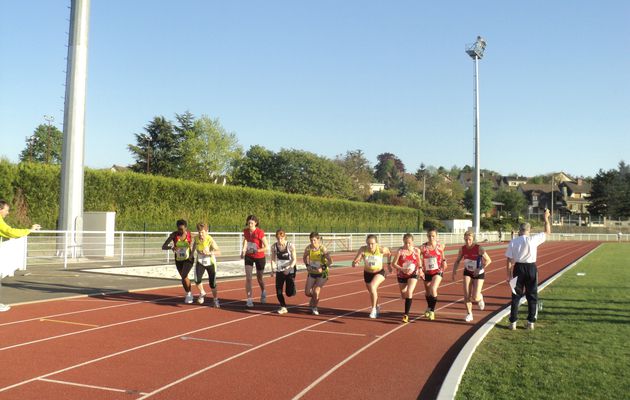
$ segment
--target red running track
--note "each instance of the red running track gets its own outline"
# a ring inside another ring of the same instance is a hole
[[[510,291],[505,282],[505,264],[504,249],[489,250],[494,263],[488,268],[484,287],[485,311],[474,310],[474,323],[464,323],[465,309],[462,299],[461,276],[454,283],[448,270],[442,284],[435,322],[420,316],[426,306],[422,284],[418,285],[412,310],[412,323],[400,323],[403,306],[394,275],[389,275],[380,290],[381,316],[375,320],[368,319],[369,296],[364,286],[362,268],[341,267],[333,269],[328,284],[323,288],[319,317],[308,314],[308,300],[301,291],[288,303],[295,305],[287,315],[275,315],[275,296],[268,296],[269,304],[245,308],[242,279],[218,282],[222,309],[183,303],[181,289],[176,287],[117,295],[79,298],[16,306],[10,312],[0,314],[0,399],[187,399],[354,399],[435,399],[446,372],[464,343],[491,314],[508,304]],[[549,242],[540,247],[538,263],[541,282],[597,246],[591,242]],[[265,278],[269,293],[274,293],[272,278]],[[303,289],[304,276],[302,272],[298,277],[298,288]]]

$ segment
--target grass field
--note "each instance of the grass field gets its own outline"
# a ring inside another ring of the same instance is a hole
[[[535,331],[527,331],[522,327],[527,313],[526,305],[519,310],[519,329],[512,331],[507,330],[507,317],[488,334],[471,359],[458,391],[456,399],[630,399],[630,244],[604,244],[539,294],[543,304]]]

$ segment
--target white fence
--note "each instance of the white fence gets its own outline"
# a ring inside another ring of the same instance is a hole
[[[63,264],[64,268],[71,264],[101,264],[110,266],[150,265],[170,263],[173,254],[160,248],[171,232],[143,232],[121,231],[108,234],[98,231],[69,232],[63,231],[37,231],[23,239],[25,258],[14,261],[29,266],[48,264]],[[325,245],[333,252],[354,251],[364,244],[367,233],[321,233]],[[210,233],[221,249],[222,257],[238,257],[241,249],[242,233],[238,232],[225,233],[221,232]],[[617,234],[559,234],[552,234],[549,240],[618,241]],[[402,245],[402,233],[378,233],[379,243],[390,248]],[[308,233],[287,233],[288,239],[294,243],[300,255],[302,249],[308,245],[309,241]],[[463,243],[463,233],[439,233],[438,240],[446,245]],[[499,242],[499,232],[482,232],[478,238],[478,242]],[[413,233],[417,244],[425,242],[425,233]],[[270,244],[276,242],[273,233],[267,233],[267,238]],[[502,238],[504,242],[510,239],[510,234],[503,233]],[[2,255],[0,259],[4,266],[7,255]],[[17,239],[2,243],[4,245],[13,242],[17,246]],[[627,241],[630,235],[624,235],[623,240]]]

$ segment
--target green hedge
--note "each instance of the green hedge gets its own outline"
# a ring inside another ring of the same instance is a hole
[[[176,220],[182,218],[188,220],[191,226],[200,221],[208,222],[212,231],[232,231],[244,229],[246,215],[254,214],[259,217],[263,230],[272,231],[281,227],[288,231],[355,232],[381,231],[401,232],[421,230],[424,218],[421,211],[411,208],[378,205],[367,203],[290,194],[238,187],[207,184],[130,172],[115,172],[88,169],[85,174],[84,207],[85,211],[116,211],[116,230],[139,230],[160,231],[173,229]],[[59,166],[30,163],[12,164],[4,160],[0,162],[0,196],[13,203],[20,202],[22,211],[21,217],[10,215],[14,222],[27,224],[33,221],[41,224],[44,229],[55,229],[59,210],[60,176]]]

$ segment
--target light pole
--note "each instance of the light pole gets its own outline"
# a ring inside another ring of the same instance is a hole
[[[424,163],[421,163],[420,167],[421,173],[422,171],[423,183],[423,193],[422,197],[423,203],[424,204],[426,198],[425,193],[426,195],[426,171]]]
[[[51,135],[51,124],[54,120],[54,117],[50,115],[45,115],[43,116],[47,123],[47,129],[46,150],[46,164],[49,164],[50,160],[50,147],[51,143],[50,139]]]
[[[146,173],[149,174],[150,174],[150,167],[151,149],[152,140],[151,136],[147,136],[147,169]]]
[[[478,77],[478,62],[483,56],[486,45],[486,41],[480,36],[478,36],[476,42],[473,44],[466,47],[466,52],[474,61],[474,101],[475,121],[474,125],[475,131],[475,144],[474,148],[475,160],[475,180],[474,203],[474,227],[476,236],[479,232],[480,224],[480,170],[479,161],[480,157],[479,152],[480,145],[479,144],[479,93],[478,88],[479,84]]]

